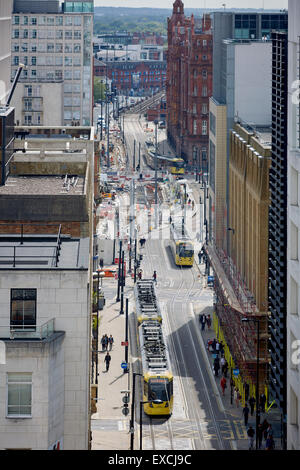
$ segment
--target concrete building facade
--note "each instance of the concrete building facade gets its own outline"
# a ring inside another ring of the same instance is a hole
[[[64,128],[31,127],[27,128],[16,128],[15,151],[5,183],[0,189],[0,253],[1,265],[0,288],[0,340],[5,344],[6,356],[0,371],[0,441],[2,449],[25,449],[46,450],[50,449],[87,450],[90,445],[91,330],[93,271],[93,239],[94,153],[93,128],[68,127],[68,135]]]
[[[61,10],[58,2],[41,2],[34,0],[26,3],[22,3],[15,1],[13,15],[12,36],[11,79],[15,76],[19,64],[23,63],[26,67],[22,72],[12,103],[16,110],[16,121],[21,125],[71,125],[75,123],[79,125],[90,125],[92,121],[93,64],[92,55],[93,11],[93,0],[86,2],[64,2]]]
[[[12,14],[13,0],[1,0],[0,3],[0,105],[6,103],[9,91],[11,87],[10,82],[10,75],[11,53],[11,24]]]
[[[229,252],[228,238],[229,216],[229,132],[237,121],[259,126],[271,126],[271,74],[272,70],[271,61],[271,52],[272,46],[271,42],[261,41],[254,42],[250,41],[224,40],[222,52],[222,72],[221,95],[218,100],[214,95],[210,100],[209,156],[209,230],[210,238],[222,249]],[[257,106],[258,101],[261,105]]]

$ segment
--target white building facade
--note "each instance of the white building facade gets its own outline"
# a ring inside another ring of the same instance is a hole
[[[288,230],[288,244],[287,257],[288,261],[287,280],[288,291],[287,300],[287,412],[287,445],[289,450],[300,450],[300,411],[299,407],[300,399],[300,326],[299,289],[300,281],[299,242],[300,220],[299,197],[300,151],[300,104],[299,100],[300,76],[300,3],[296,0],[289,0],[288,10],[289,14],[289,31],[288,70],[289,74],[288,127],[288,220],[287,224]]]
[[[56,11],[52,7],[49,14],[48,1],[35,6],[36,1],[26,2],[31,4],[26,11],[16,2],[12,20],[11,61],[11,78],[13,78],[20,63],[26,66],[22,73],[12,103],[16,110],[16,120],[21,125],[61,125],[65,126],[74,124],[88,126],[92,124],[93,78],[92,43],[93,21],[93,0],[84,2],[63,2],[61,11],[58,1]]]
[[[0,0],[0,104],[5,104],[7,99],[10,88],[10,75],[11,53],[11,23],[13,0]]]

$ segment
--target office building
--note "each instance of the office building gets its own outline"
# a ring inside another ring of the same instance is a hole
[[[88,450],[90,446],[91,328],[92,292],[92,267],[94,154],[93,129],[85,127],[69,127],[67,135],[65,128],[32,127],[28,128],[16,128],[15,151],[5,183],[0,188],[0,272],[0,339],[5,345],[5,360],[0,369],[0,449],[65,450]],[[19,137],[27,134],[25,140]]]
[[[93,0],[82,2],[77,1],[71,2],[66,1],[60,6],[58,1],[46,1],[34,0],[22,2],[15,0],[13,14],[12,37],[12,54],[11,75],[13,79],[20,63],[25,65],[15,92],[12,104],[15,108],[17,124],[22,125],[79,125],[88,126],[92,124],[93,82],[92,35],[93,31]]]
[[[0,0],[0,105],[6,103],[9,91],[11,86],[10,83],[11,49],[11,24],[12,12],[13,0]]]
[[[207,165],[209,117],[209,98],[212,94],[212,36],[211,19],[209,15],[205,15],[201,20],[196,20],[193,15],[188,19],[184,13],[184,6],[182,0],[176,0],[173,5],[173,12],[172,17],[168,19],[167,79],[166,84],[167,106],[167,132],[168,138],[177,155],[182,156],[186,162],[200,169]]]

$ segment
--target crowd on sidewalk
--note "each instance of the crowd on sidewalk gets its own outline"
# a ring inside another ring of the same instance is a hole
[[[241,408],[242,416],[244,420],[244,424],[247,429],[247,433],[249,444],[249,450],[254,450],[255,433],[256,432],[252,425],[248,426],[249,416],[254,416],[255,410],[256,400],[254,396],[249,397],[249,387],[245,387],[245,403],[243,407],[241,407],[241,403],[242,397],[238,389],[235,385],[232,377],[228,377],[229,365],[225,357],[223,343],[215,338],[207,340],[207,350],[212,356],[212,367],[216,378],[220,378],[220,383],[219,383],[222,394],[225,398],[225,392],[229,381],[229,383],[232,396],[232,402],[236,408]],[[265,411],[266,403],[266,397],[264,393],[262,393],[259,398],[258,411],[258,435],[257,437],[258,449],[273,450],[275,449],[275,442],[273,436],[273,430],[271,425],[266,418],[262,423],[260,422],[261,416]],[[202,313],[199,317],[202,333],[206,328],[209,332],[211,329],[212,322],[210,314]]]

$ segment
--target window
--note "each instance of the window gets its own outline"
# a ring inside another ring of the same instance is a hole
[[[299,424],[298,419],[298,398],[291,386],[290,389],[290,424],[298,427]]]
[[[23,19],[23,25],[28,25],[28,16],[24,16]]]
[[[197,133],[197,120],[194,120],[193,123],[193,135],[196,135]]]
[[[202,88],[202,97],[207,97],[207,88],[208,87],[204,86]]]
[[[32,39],[36,39],[37,37],[37,30],[32,30],[31,33],[31,37]]]
[[[68,26],[72,26],[72,17],[70,16],[66,16],[65,19],[65,25]]]
[[[81,45],[77,43],[75,43],[74,46],[74,53],[80,53],[81,51]]]
[[[299,199],[298,190],[298,171],[291,167],[291,193],[290,191],[291,197],[291,205],[296,206],[298,206],[298,197]]]
[[[22,52],[28,52],[28,44],[23,42],[21,45]]]
[[[29,328],[31,329],[35,329],[36,323],[36,301],[37,293],[36,289],[11,289],[11,314],[10,321],[11,327],[16,328],[25,329]]]
[[[26,373],[7,373],[7,417],[31,417],[32,407],[32,373]]]
[[[19,65],[19,56],[14,56],[13,59],[13,65]]]
[[[203,40],[203,46],[206,47],[207,45],[207,40]]]
[[[25,111],[31,111],[32,109],[32,98],[25,98],[24,101],[24,107]]]
[[[202,73],[203,80],[204,79],[208,78],[207,77],[207,70],[203,70]]]
[[[197,106],[195,102],[193,105],[193,114],[197,114]]]
[[[205,102],[203,105],[202,103],[202,114],[206,115],[208,112],[208,106]]]
[[[31,25],[37,25],[37,18],[36,17],[32,17],[31,20]]]
[[[298,229],[296,225],[292,222],[291,223],[290,229],[291,231],[291,260],[298,260]]]
[[[54,43],[48,43],[47,46],[47,52],[54,52]]]
[[[65,31],[65,39],[72,39],[72,31]],[[75,31],[74,33],[74,39],[75,37]]]
[[[290,314],[293,315],[298,315],[298,294],[299,288],[298,284],[294,279],[293,277],[290,277]]]
[[[14,29],[13,32],[13,38],[19,38],[19,30],[18,29]]]
[[[23,33],[23,38],[28,38],[28,30],[24,30]]]
[[[81,31],[76,30],[75,32],[74,30],[74,39],[81,39]]]
[[[202,135],[207,135],[207,121],[202,121]]]
[[[14,16],[13,19],[13,24],[15,25],[19,25],[20,23],[20,17],[18,16]]]
[[[56,18],[56,25],[58,26],[63,25],[63,17],[61,16],[57,17]]]
[[[210,130],[214,136],[215,134],[216,136],[216,117],[211,111],[210,114]]]
[[[32,56],[31,59],[31,65],[36,65],[37,61],[35,56]]]
[[[13,46],[13,51],[15,52],[19,52],[19,44],[17,43],[16,42]]]
[[[30,85],[25,85],[25,96],[29,97],[33,96],[32,93],[32,86]]]
[[[62,39],[63,37],[63,31],[61,30],[56,30],[56,39]]]

